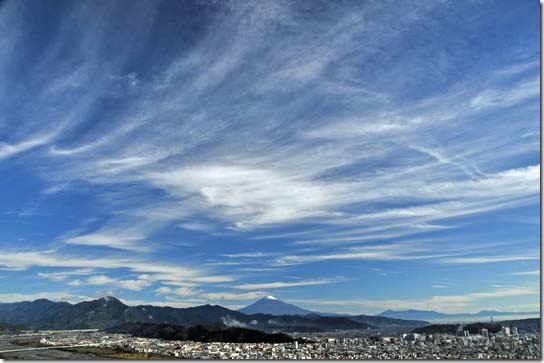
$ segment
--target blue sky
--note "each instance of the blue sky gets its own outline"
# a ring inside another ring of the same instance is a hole
[[[418,308],[452,312],[490,309],[526,311],[539,309],[540,250],[539,5],[538,1],[221,1],[22,1],[0,3],[0,301],[8,302],[41,297],[74,302],[111,294],[130,304],[147,303],[180,307],[212,303],[237,309],[267,294],[315,310],[355,313],[377,313],[386,309]]]

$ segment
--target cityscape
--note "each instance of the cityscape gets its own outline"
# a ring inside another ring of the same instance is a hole
[[[541,173],[542,5],[534,0],[0,0],[0,360],[202,359],[339,360],[541,360],[542,237]]]
[[[541,343],[540,332],[518,332],[516,327],[504,327],[498,334],[490,333],[484,328],[477,334],[471,334],[460,326],[461,335],[404,333],[397,335],[373,335],[362,332],[346,332],[338,336],[333,333],[316,335],[308,334],[296,335],[303,341],[311,340],[311,343],[237,343],[177,341],[163,341],[159,339],[142,338],[119,334],[109,334],[96,331],[76,332],[46,332],[24,333],[10,338],[16,341],[27,338],[26,344],[32,341],[41,347],[61,348],[74,353],[74,357],[67,354],[66,358],[78,359],[82,356],[101,358],[129,358],[208,359],[382,359],[520,359],[541,360]],[[13,359],[24,357],[24,348],[6,350],[0,351],[0,358]],[[60,358],[53,354],[34,355],[31,359]],[[5,340],[7,336],[0,336],[0,340]]]

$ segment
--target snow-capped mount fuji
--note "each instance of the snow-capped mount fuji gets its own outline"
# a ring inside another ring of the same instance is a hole
[[[272,296],[267,296],[262,298],[254,303],[247,306],[239,310],[241,312],[248,315],[257,314],[267,314],[279,316],[282,315],[302,315],[315,314],[315,312],[304,309],[292,304],[286,303]]]

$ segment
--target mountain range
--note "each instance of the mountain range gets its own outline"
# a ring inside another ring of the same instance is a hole
[[[388,310],[376,315],[355,315],[327,313],[307,310],[292,304],[286,303],[272,296],[267,296],[237,311],[247,314],[267,314],[280,316],[283,315],[295,315],[306,316],[310,314],[324,316],[347,317],[353,320],[366,323],[370,325],[381,325],[377,322],[380,317],[398,319],[402,321],[463,321],[488,320],[492,317],[527,317],[540,316],[539,312],[504,312],[493,310],[485,310],[475,313],[463,313],[451,314],[439,312],[431,310],[416,310],[412,309],[406,310]],[[385,324],[391,320],[385,320],[381,324]]]
[[[530,312],[504,312],[493,310],[485,310],[475,313],[457,313],[453,314],[443,313],[431,310],[417,310],[412,309],[408,310],[387,310],[377,315],[380,316],[399,319],[409,319],[431,321],[463,321],[480,320],[484,319],[489,320],[493,317],[503,317],[510,316],[508,317],[540,316],[540,312],[536,311]]]
[[[112,296],[74,304],[63,302],[55,302],[45,299],[12,303],[0,303],[0,322],[36,329],[83,329],[92,328],[105,329],[125,323],[140,323],[169,324],[187,327],[205,324],[220,327],[234,327],[258,329],[266,331],[309,331],[356,330],[374,328],[415,328],[427,325],[429,321],[435,322],[489,320],[491,316],[504,318],[540,316],[539,312],[501,312],[493,310],[484,310],[477,313],[467,313],[449,314],[428,310],[387,310],[377,315],[346,315],[315,312],[279,300],[271,296],[267,296],[248,306],[236,311],[217,305],[205,305],[187,308],[160,307],[149,305],[128,306]]]
[[[210,325],[220,327],[236,327],[256,329],[267,331],[320,331],[343,330],[360,330],[372,328],[391,327],[415,327],[427,325],[426,321],[415,321],[368,315],[346,316],[324,316],[314,313],[303,315],[246,314],[242,312],[228,309],[218,305],[205,305],[187,308],[160,307],[149,305],[128,306],[112,296],[88,301],[72,304],[41,299],[31,302],[27,301],[12,303],[0,303],[0,322],[15,324],[34,329],[106,329],[126,323],[138,323],[169,324],[187,327],[199,325]]]

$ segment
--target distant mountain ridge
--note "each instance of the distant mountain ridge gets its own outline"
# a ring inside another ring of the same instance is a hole
[[[185,308],[161,307],[149,305],[130,306],[126,305],[114,297],[106,297],[95,300],[85,301],[74,305],[64,302],[54,302],[42,299],[31,302],[27,301],[14,303],[6,303],[0,304],[0,322],[15,324],[35,329],[106,329],[126,323],[138,323],[167,324],[188,327],[199,325],[210,325],[218,327],[235,327],[255,329],[274,332],[279,331],[320,331],[343,330],[361,330],[378,327],[406,326],[415,327],[427,325],[426,321],[408,321],[383,317],[377,317],[365,315],[353,316],[323,316],[314,313],[303,315],[243,314],[243,312],[231,310],[218,305],[207,305]]]
[[[491,319],[491,317],[512,316],[525,316],[540,315],[540,312],[504,312],[493,310],[485,310],[475,313],[456,313],[452,314],[439,312],[431,310],[420,310],[410,309],[408,310],[387,310],[377,315],[378,316],[401,319],[411,319],[431,321],[444,320],[469,320],[481,318]]]
[[[416,320],[408,320],[369,315],[349,315],[343,314],[325,313],[307,310],[299,307],[295,305],[284,302],[272,296],[267,296],[237,311],[247,314],[266,314],[278,316],[301,316],[315,319],[320,317],[339,318],[346,318],[361,323],[367,324],[371,326],[387,327],[404,326],[422,326],[428,322]]]

